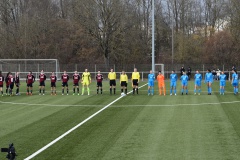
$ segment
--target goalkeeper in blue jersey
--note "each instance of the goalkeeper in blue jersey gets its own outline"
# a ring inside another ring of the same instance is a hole
[[[201,91],[201,86],[202,76],[197,69],[195,76],[194,74],[195,84],[194,93],[196,96],[197,92],[197,88],[198,90],[198,95],[200,95]]]
[[[234,95],[237,95],[238,93],[238,88],[239,78],[237,72],[236,74],[236,70],[233,69],[232,72],[233,72],[232,77],[232,83],[231,81],[233,88],[234,86]]]
[[[224,95],[226,83],[227,77],[224,73],[223,71],[222,71],[219,77],[220,87],[220,95]]]
[[[174,94],[176,95],[176,91],[177,79],[178,79],[177,75],[174,70],[173,70],[171,74],[170,75],[170,95],[172,95],[172,90],[174,90]]]
[[[150,72],[148,75],[148,95],[150,95],[150,91],[152,96],[154,93],[154,86],[155,76],[153,72],[152,71],[151,69]]]
[[[213,75],[210,69],[208,69],[206,74],[205,75],[205,83],[207,84],[208,90],[208,95],[211,95],[212,91],[213,76]]]
[[[186,96],[188,93],[188,88],[187,90],[188,82],[188,75],[187,77],[186,72],[183,72],[183,74],[180,78],[180,79],[182,83],[182,96],[184,92],[185,89],[186,92]]]

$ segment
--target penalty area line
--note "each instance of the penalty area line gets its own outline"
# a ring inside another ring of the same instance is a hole
[[[33,158],[51,146],[69,134],[78,128],[91,119],[103,111],[116,102],[122,98],[124,97],[122,96],[119,97],[101,109],[90,116],[72,128],[60,136],[49,143],[37,151],[35,152],[31,155],[24,159],[25,160],[29,160]],[[139,87],[140,88],[141,88],[147,85],[148,84],[145,84]],[[126,94],[129,94],[133,91],[131,91]]]

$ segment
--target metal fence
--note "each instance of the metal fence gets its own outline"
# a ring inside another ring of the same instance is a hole
[[[116,73],[118,74],[117,78],[119,78],[119,76],[122,70],[126,71],[127,75],[131,78],[131,72],[132,74],[134,68],[137,68],[140,73],[141,77],[142,80],[147,78],[147,77],[152,66],[151,64],[133,64],[123,65],[125,66],[114,64],[108,66],[110,67],[106,67],[106,65],[102,64],[59,64],[59,72],[57,72],[58,78],[59,78],[63,71],[67,71],[69,73],[70,77],[75,72],[73,71],[77,71],[81,74],[87,68],[90,73],[91,71],[92,79],[97,73],[97,71],[101,71],[102,75],[103,73],[104,78],[107,78],[107,75],[111,68],[113,68]],[[52,71],[56,71],[52,64],[30,64],[26,65],[20,64],[1,64],[0,62],[0,71],[1,69],[5,75],[8,72],[13,72],[13,73],[17,71],[20,72],[20,76],[22,77],[26,77],[27,73],[31,70],[35,76],[36,77],[38,77],[40,70],[44,70],[47,75],[50,75]],[[164,70],[165,78],[168,79],[170,74],[172,70],[175,70],[178,75],[180,74],[180,69],[183,65],[186,71],[187,71],[188,67],[191,67],[192,73],[192,78],[196,70],[199,70],[203,75],[203,77],[207,69],[224,70],[224,71],[229,73],[229,75],[232,68],[232,65],[223,65],[201,64],[173,64],[175,65],[169,64],[164,64]],[[156,73],[161,69],[159,65],[155,69]]]

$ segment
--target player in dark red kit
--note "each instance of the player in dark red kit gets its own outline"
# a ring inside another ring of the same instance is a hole
[[[77,92],[79,96],[79,86],[80,76],[77,72],[76,70],[73,75],[73,95],[75,95],[75,91],[77,87]]]
[[[3,96],[3,88],[4,80],[4,76],[2,75],[2,71],[0,71],[0,88],[1,96]]]
[[[100,72],[99,70],[97,76],[96,74],[97,88],[97,95],[99,92],[99,88],[101,91],[101,95],[102,93],[102,86],[103,76]]]
[[[6,95],[8,95],[9,87],[8,77],[10,73],[11,72],[8,72],[5,79],[6,87]]]
[[[66,87],[67,93],[68,96],[68,84],[69,76],[66,72],[65,70],[64,73],[63,73],[61,78],[62,80],[62,95],[64,95],[64,91]]]
[[[42,90],[43,92],[42,96],[43,95],[45,95],[45,84],[46,76],[43,71],[42,69],[41,72],[39,76],[39,95],[41,95]]]
[[[9,95],[11,96],[14,94],[12,92],[14,87],[15,81],[15,79],[11,72],[10,72],[8,77],[9,91]]]
[[[20,95],[19,90],[20,85],[20,81],[19,72],[16,72],[15,77],[16,93],[16,95]]]
[[[35,77],[33,76],[31,71],[29,71],[29,73],[26,78],[27,88],[27,95],[32,95],[32,90],[33,84],[35,81]]]
[[[51,87],[51,95],[56,95],[56,84],[57,78],[54,73],[53,71],[51,77],[50,75]]]

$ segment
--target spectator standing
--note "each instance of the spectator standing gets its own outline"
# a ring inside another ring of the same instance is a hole
[[[216,75],[216,79],[219,80],[220,79],[221,71],[218,69],[217,68]]]
[[[180,74],[182,77],[183,73],[184,71],[185,73],[185,69],[183,65],[180,70]]]
[[[212,70],[213,79],[216,80],[217,74],[215,69]]]
[[[188,80],[189,81],[191,77],[191,69],[189,65],[187,72]]]

